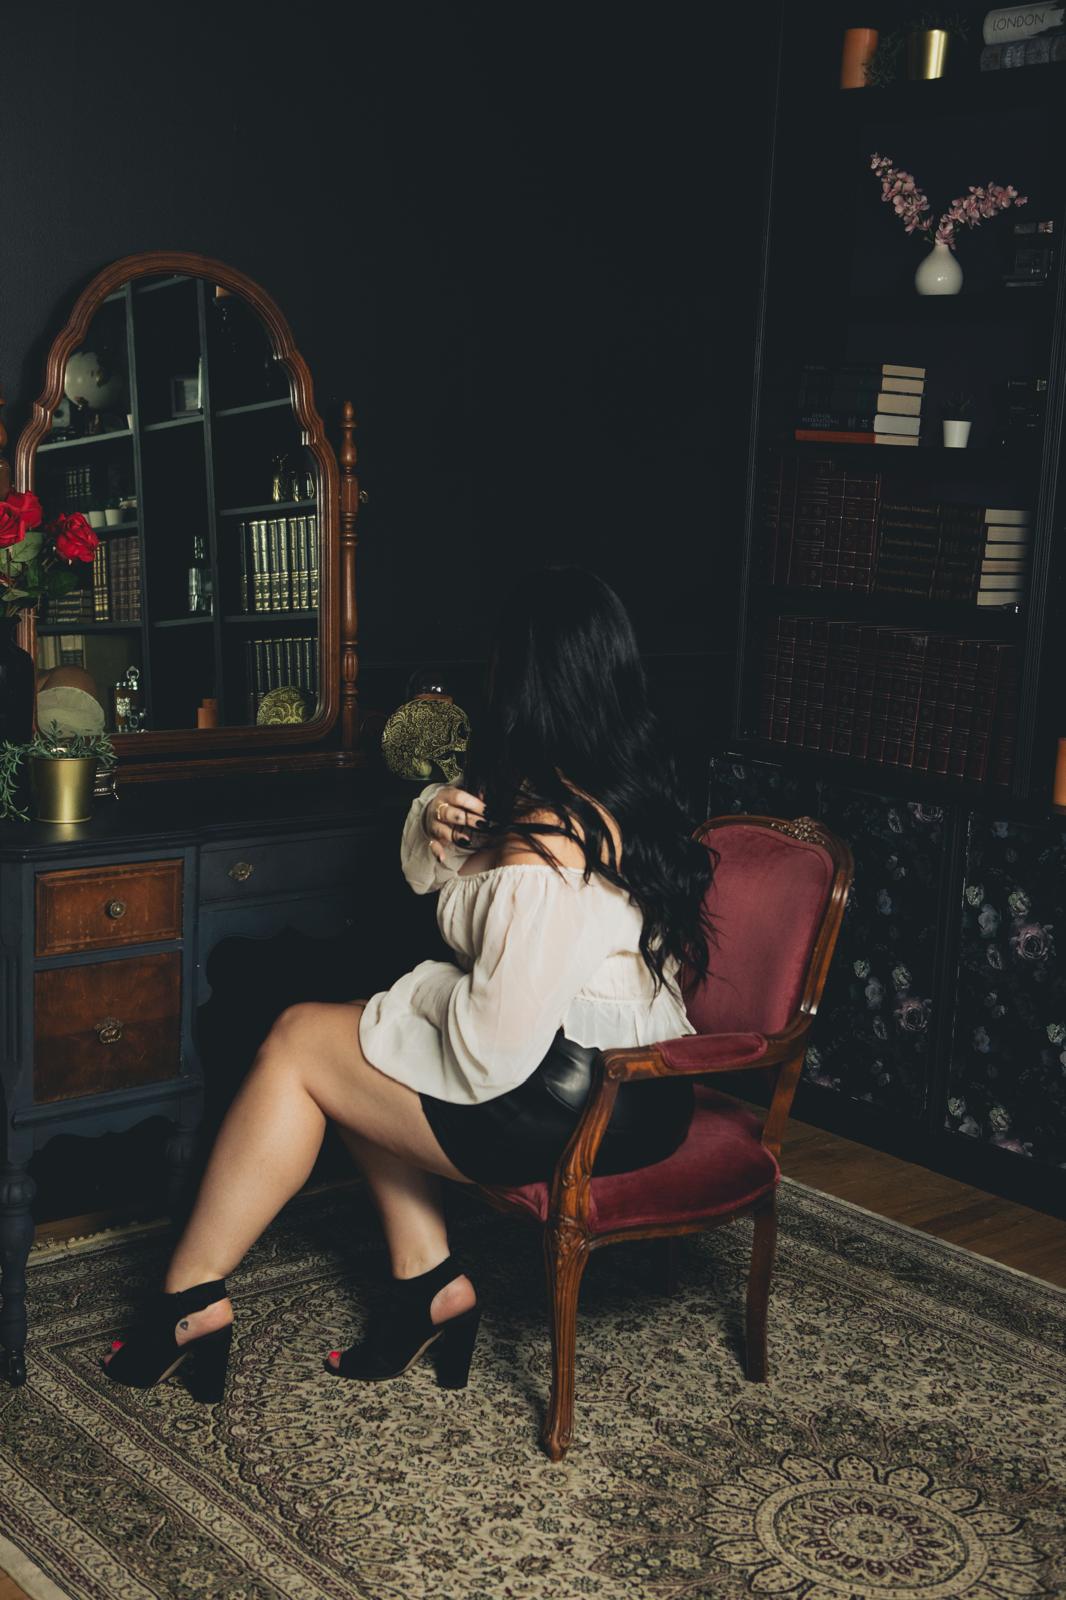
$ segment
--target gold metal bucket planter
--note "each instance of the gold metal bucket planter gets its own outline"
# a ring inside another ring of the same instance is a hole
[[[36,821],[52,823],[71,823],[90,820],[97,761],[95,756],[50,758],[31,755],[29,762],[33,817]]]

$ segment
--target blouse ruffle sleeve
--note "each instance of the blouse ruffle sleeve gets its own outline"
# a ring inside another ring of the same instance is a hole
[[[422,790],[412,803],[402,832],[400,852],[402,870],[409,885],[415,893],[424,894],[438,890],[457,873],[467,856],[466,851],[445,847],[445,859],[442,863],[433,853],[423,825],[423,815],[445,785],[441,783],[433,783]]]
[[[597,895],[590,898],[582,874],[533,864],[508,866],[487,875],[479,890],[475,912],[477,957],[470,971],[443,981],[444,974],[426,972],[409,997],[414,1011],[440,1031],[440,1081],[416,1086],[448,1102],[473,1103],[496,1097],[528,1079],[544,1057],[573,998],[618,945],[618,919]]]

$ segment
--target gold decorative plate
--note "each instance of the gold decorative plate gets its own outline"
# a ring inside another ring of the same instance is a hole
[[[267,692],[260,701],[256,720],[258,725],[282,725],[300,723],[309,720],[312,708],[310,697],[303,689],[290,685],[276,688]]]

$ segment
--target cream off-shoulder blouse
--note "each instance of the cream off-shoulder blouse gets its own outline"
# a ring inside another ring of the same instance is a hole
[[[559,1029],[580,1045],[626,1047],[692,1034],[673,970],[656,995],[652,976],[638,951],[643,917],[628,895],[595,873],[587,883],[580,868],[556,869],[548,864],[510,864],[463,876],[458,872],[469,853],[450,849],[443,864],[432,853],[422,825],[423,812],[444,785],[434,784],[422,791],[411,807],[401,841],[401,864],[409,885],[419,894],[439,890],[437,917],[441,934],[455,954],[456,962],[425,961],[367,1002],[359,1025],[364,1057],[387,1076],[441,1100],[471,1104],[494,1099],[532,1076]]]

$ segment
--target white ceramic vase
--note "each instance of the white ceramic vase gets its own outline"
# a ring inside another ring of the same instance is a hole
[[[943,442],[945,447],[956,448],[966,447],[972,424],[970,419],[943,419]]]
[[[932,248],[916,269],[914,281],[917,292],[921,295],[954,295],[960,292],[963,281],[962,270],[949,246],[942,242],[934,242]]]

